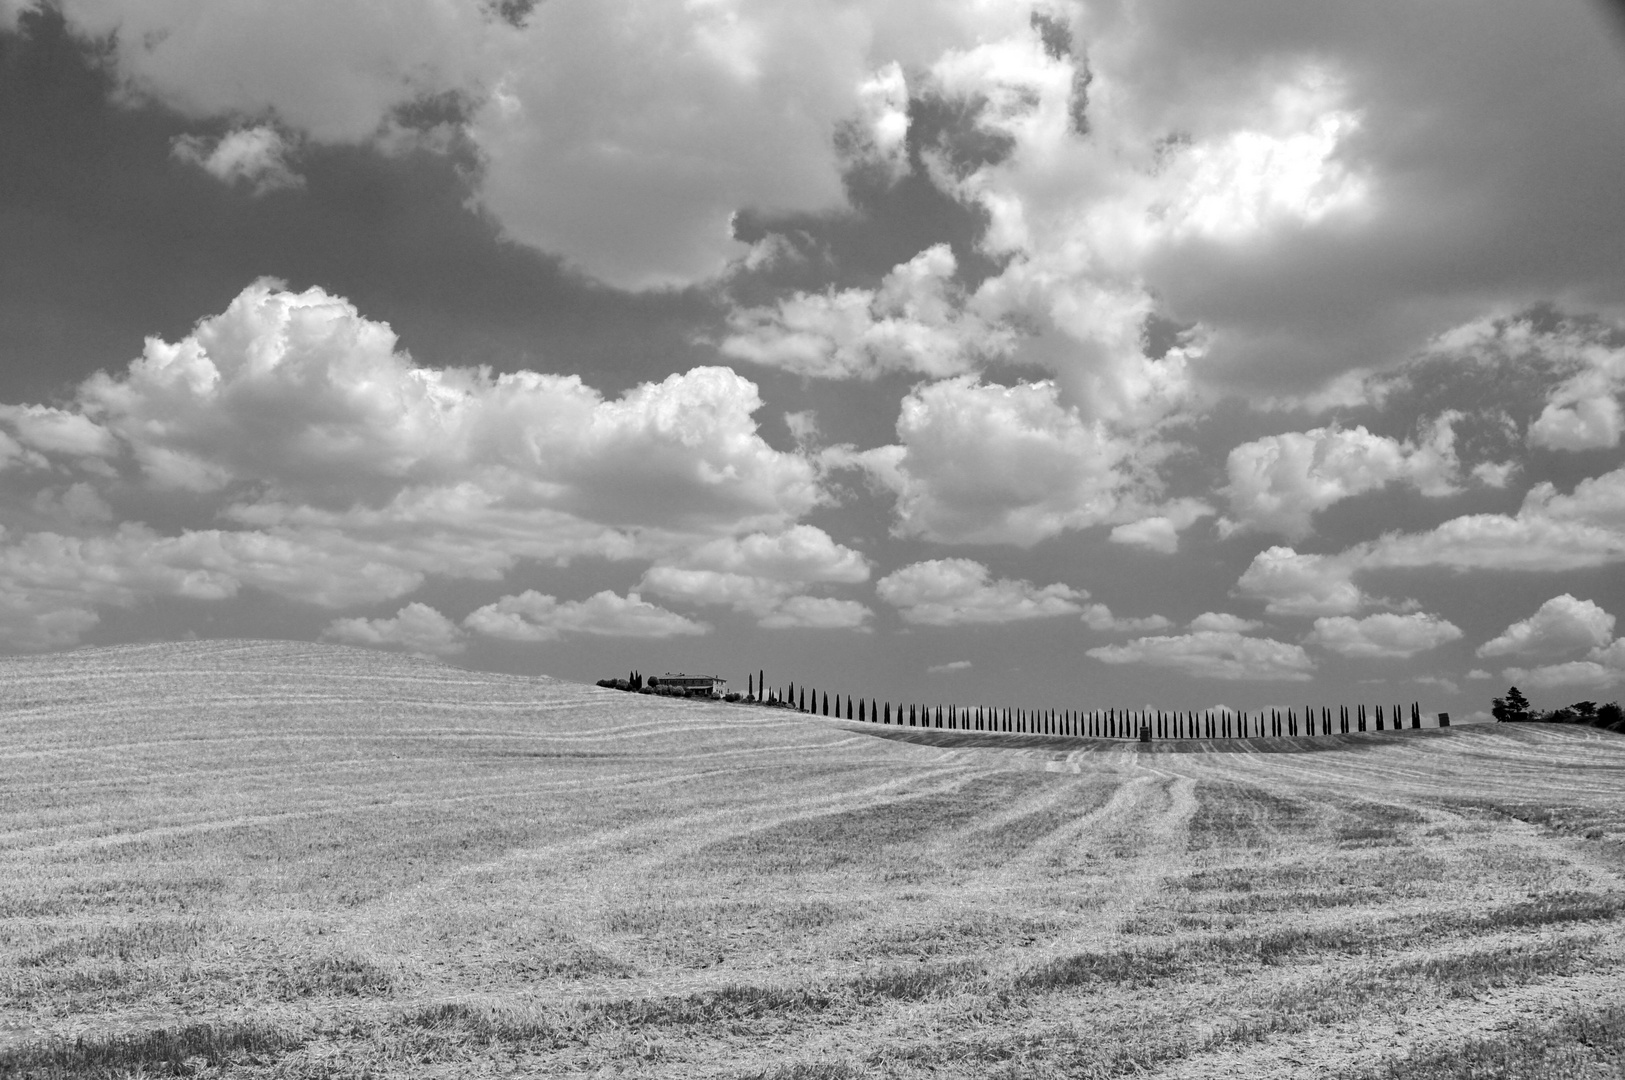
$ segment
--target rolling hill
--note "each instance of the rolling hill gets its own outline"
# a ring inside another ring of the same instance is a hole
[[[478,673],[398,655],[298,642],[193,642],[0,659],[0,1077],[153,1074],[302,1077],[512,1075],[749,1076],[1606,1077],[1625,1066],[1625,737],[1588,729],[1521,724],[1351,738],[1325,753],[1164,754],[1013,739],[1003,746],[925,745],[788,712],[637,696],[549,680]]]

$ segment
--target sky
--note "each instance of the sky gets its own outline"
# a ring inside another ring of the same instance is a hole
[[[240,637],[323,640],[575,680],[680,670],[882,699],[1042,708],[1246,708],[1405,702],[1471,719],[1514,683],[1539,707],[1622,697],[1625,670],[1625,167],[1625,15],[1600,0],[1384,0],[1324,6],[1293,0],[670,0],[282,0],[0,0],[0,652],[18,654],[127,642]]]

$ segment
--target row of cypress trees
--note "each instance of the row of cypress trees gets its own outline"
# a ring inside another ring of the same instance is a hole
[[[811,691],[812,708],[808,709],[808,687],[797,688],[793,681],[783,691],[763,689],[764,683],[753,680],[749,700],[778,705],[828,717],[897,726],[1104,738],[1200,739],[1255,737],[1288,737],[1402,729],[1405,725],[1405,706],[1395,704],[1387,713],[1381,704],[1369,714],[1365,705],[1339,707],[1335,719],[1331,708],[1274,709],[1253,714],[1227,711],[1097,710],[1031,710],[974,706],[899,704],[847,696],[835,695],[832,706],[829,692]],[[1419,702],[1409,705],[1409,726],[1414,729],[1423,727]],[[1449,726],[1448,714],[1439,714],[1439,726]]]

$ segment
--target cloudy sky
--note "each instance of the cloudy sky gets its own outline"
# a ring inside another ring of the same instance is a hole
[[[13,653],[194,636],[324,639],[575,679],[681,669],[913,700],[1086,708],[1411,702],[1466,717],[1516,681],[1539,706],[1621,696],[1625,667],[1625,274],[1625,19],[1600,0],[1382,0],[1325,6],[1293,0],[664,0],[282,0],[0,0],[0,649]]]

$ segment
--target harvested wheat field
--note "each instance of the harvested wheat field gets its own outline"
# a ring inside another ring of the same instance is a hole
[[[202,1075],[300,1077],[539,1075],[674,1077],[1617,1077],[1625,1063],[1625,738],[1587,729],[1535,725],[1348,737],[1322,753],[1152,753],[1024,739],[956,747],[877,737],[853,724],[741,706],[691,704],[551,681],[474,673],[411,658],[299,643],[214,642],[101,649],[0,662],[0,1076]]]

